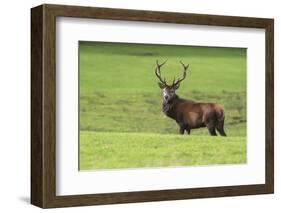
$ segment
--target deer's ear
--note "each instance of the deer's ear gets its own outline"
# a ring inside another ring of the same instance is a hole
[[[180,87],[180,84],[176,84],[174,87],[175,91],[176,90]]]
[[[163,83],[159,82],[158,83],[159,87],[162,89],[166,88],[165,87],[165,85]]]

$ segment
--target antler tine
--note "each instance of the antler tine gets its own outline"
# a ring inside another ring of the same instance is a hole
[[[166,82],[165,77],[164,80],[161,78],[161,74],[160,69],[167,61],[167,60],[160,64],[159,65],[158,60],[156,60],[156,64],[157,66],[155,70],[155,73],[158,78],[160,81],[162,83],[166,85],[167,85]]]
[[[184,68],[184,71],[186,71],[189,66],[189,64],[185,65],[180,59],[179,63],[180,62]]]
[[[158,69],[162,67],[167,61],[167,60],[160,64],[159,65],[158,60],[156,60],[157,67]]]
[[[173,85],[177,85],[178,84],[186,78],[186,72],[189,66],[189,64],[185,65],[182,61],[179,61],[182,65],[184,69],[183,74],[183,76],[180,80],[180,78],[174,83],[173,84]]]

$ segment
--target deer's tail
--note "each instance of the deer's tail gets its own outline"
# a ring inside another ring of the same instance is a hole
[[[224,122],[225,118],[224,109],[222,106],[218,106],[216,110],[217,120],[216,128],[220,134],[220,135],[225,136],[226,136],[226,134],[224,130]]]
[[[216,112],[217,121],[219,122],[223,122],[225,118],[225,115],[223,106],[219,105],[217,105],[215,110]]]

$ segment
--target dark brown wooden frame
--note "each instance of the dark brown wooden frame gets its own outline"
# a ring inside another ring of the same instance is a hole
[[[31,9],[31,203],[37,206],[44,208],[74,206],[106,204],[140,202],[215,197],[274,193],[274,19],[208,15],[147,11],[119,9],[85,7],[56,5],[42,5]],[[227,186],[189,189],[178,189],[151,191],[112,193],[83,195],[56,196],[56,114],[56,86],[55,82],[56,74],[56,59],[55,55],[56,45],[55,37],[56,33],[56,17],[71,17],[103,19],[170,23],[221,26],[241,27],[254,28],[265,28],[266,36],[266,129],[265,145],[266,163],[265,172],[266,170],[265,184],[236,186]]]

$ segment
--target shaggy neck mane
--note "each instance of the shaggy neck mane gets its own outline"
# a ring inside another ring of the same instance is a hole
[[[173,98],[168,101],[163,101],[162,108],[164,113],[167,114],[173,107],[174,109],[174,107],[178,102],[179,100],[180,102],[180,99],[178,95],[175,95]]]

